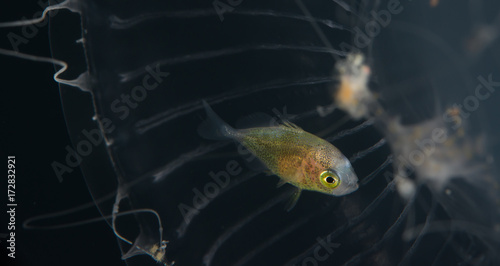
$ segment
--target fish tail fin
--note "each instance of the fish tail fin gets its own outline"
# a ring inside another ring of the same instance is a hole
[[[199,135],[206,139],[217,140],[224,140],[233,139],[235,136],[236,130],[223,121],[212,109],[204,99],[202,102],[207,116],[207,120],[203,121],[198,128]]]

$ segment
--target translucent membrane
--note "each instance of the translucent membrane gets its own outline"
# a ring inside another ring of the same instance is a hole
[[[153,265],[157,263],[183,265],[405,265],[494,264],[499,262],[498,251],[500,239],[498,175],[493,163],[498,154],[497,96],[499,52],[497,43],[499,5],[479,0],[469,5],[431,1],[356,1],[352,3],[341,1],[214,1],[198,5],[168,1],[125,1],[115,2],[67,0],[46,9],[41,18],[28,21],[0,23],[0,27],[21,27],[41,22],[52,12],[61,9],[59,15],[51,18],[51,37],[52,59],[1,49],[0,54],[55,64],[59,68],[54,78],[60,85],[69,130],[76,150],[90,143],[92,152],[81,156],[81,166],[96,205],[119,241],[123,259],[130,265]],[[248,165],[254,158],[231,143],[210,142],[198,137],[196,129],[204,117],[201,102],[204,98],[231,126],[239,118],[257,112],[263,112],[277,119],[284,117],[331,142],[350,158],[360,182],[359,191],[341,198],[306,191],[293,210],[286,213],[284,206],[292,191],[290,186],[275,188],[279,178],[253,171]],[[80,210],[76,209],[35,218],[26,222],[26,227],[35,227],[40,219],[52,219]],[[79,13],[81,28],[64,28],[67,18]],[[65,33],[80,32],[81,37],[67,40]],[[55,171],[63,181],[66,168],[59,166]],[[53,228],[79,225],[96,219],[75,224],[54,224]],[[150,260],[133,260],[138,255],[150,255]]]

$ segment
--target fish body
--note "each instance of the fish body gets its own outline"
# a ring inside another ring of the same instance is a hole
[[[289,183],[298,188],[294,201],[298,199],[301,190],[315,191],[331,195],[340,196],[348,194],[358,189],[357,178],[348,159],[332,144],[312,134],[289,122],[285,121],[282,125],[270,127],[259,127],[244,129],[235,129],[226,124],[222,119],[217,116],[207,103],[203,101],[208,118],[199,128],[199,132],[203,137],[211,139],[232,139],[240,143],[252,153],[274,174],[281,178],[281,183]]]

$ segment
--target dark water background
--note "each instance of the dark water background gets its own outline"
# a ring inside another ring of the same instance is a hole
[[[492,265],[499,259],[488,244],[498,245],[498,239],[492,241],[474,228],[463,234],[446,232],[427,235],[413,250],[412,243],[401,240],[405,225],[422,224],[428,217],[436,194],[425,186],[421,188],[413,219],[407,218],[409,205],[393,190],[378,203],[377,198],[388,186],[383,174],[347,197],[335,198],[306,192],[290,214],[282,210],[291,187],[276,189],[277,178],[253,174],[232,144],[204,154],[189,155],[189,151],[215,144],[198,138],[196,127],[205,118],[198,101],[207,99],[218,113],[232,126],[243,116],[256,112],[264,112],[272,116],[278,111],[296,115],[294,122],[311,132],[320,132],[343,118],[342,111],[323,117],[307,115],[318,106],[327,106],[332,102],[331,89],[337,82],[332,75],[335,61],[325,47],[308,21],[286,18],[284,14],[303,14],[296,4],[283,1],[243,2],[220,21],[210,2],[180,3],[129,2],[117,4],[109,2],[85,3],[83,25],[86,30],[86,58],[80,45],[73,42],[81,36],[79,15],[63,11],[51,20],[51,47],[54,57],[69,62],[70,68],[61,78],[75,79],[89,64],[95,107],[87,93],[61,86],[62,104],[57,86],[50,78],[54,72],[52,66],[3,57],[5,87],[3,132],[4,152],[16,155],[18,170],[17,265],[121,265],[119,245],[125,254],[129,246],[116,239],[109,225],[103,222],[56,230],[25,230],[19,223],[34,216],[67,209],[95,200],[99,209],[91,208],[68,217],[59,217],[38,221],[39,226],[70,223],[110,214],[118,184],[130,188],[121,209],[151,208],[159,213],[164,229],[163,239],[172,240],[167,249],[167,258],[181,265],[199,265],[216,240],[250,216],[251,221],[236,229],[213,257],[212,265],[231,265],[255,251],[254,257],[246,264],[261,265],[303,264],[309,255],[290,260],[338,229],[334,242],[340,245],[321,265],[341,265],[347,262],[363,265],[433,264]],[[374,72],[372,84],[374,90],[383,92],[388,110],[403,117],[404,122],[411,124],[433,116],[435,102],[444,106],[461,101],[474,90],[476,76],[498,73],[498,46],[495,42],[476,54],[467,53],[466,41],[481,23],[493,23],[499,9],[497,4],[481,1],[483,8],[477,12],[464,1],[455,4],[444,1],[434,10],[426,3],[400,2],[404,10],[378,35],[373,45],[363,49]],[[100,144],[82,164],[83,176],[79,169],[65,175],[60,183],[51,166],[52,161],[64,162],[66,146],[79,143],[83,139],[82,130],[96,128],[92,119],[94,107],[101,119],[109,117],[116,129],[106,135],[114,141],[109,150]],[[234,159],[243,172],[231,180],[240,183],[215,199],[194,218],[182,238],[176,230],[183,221],[178,204],[192,202],[195,188],[202,189],[211,179],[208,173],[221,171]],[[142,72],[125,82],[120,82],[121,75],[165,59],[159,68],[170,76],[124,119],[111,109],[111,103],[139,83],[146,73]],[[487,132],[490,137],[490,149],[496,153],[498,126],[496,122],[498,95],[494,95],[473,114],[474,133]],[[331,1],[305,3],[315,18],[329,19],[351,29],[364,26],[366,21],[347,12]],[[383,136],[373,128],[333,143],[349,157],[377,142]],[[142,236],[154,237],[158,229],[156,220],[149,215],[122,218],[119,229],[132,239],[138,235],[137,225],[143,226]],[[107,19],[111,13],[123,17],[164,11],[164,16],[124,30],[110,29]],[[390,153],[390,148],[386,145],[354,165],[358,176],[364,177],[381,165]],[[49,55],[48,27],[44,27],[21,51],[28,53]],[[186,152],[189,161],[158,182],[151,182],[160,169]],[[352,35],[347,31],[322,27],[335,49],[343,42],[352,43]],[[379,6],[362,0],[352,8],[366,20],[372,10],[381,10],[388,4],[382,0]],[[2,13],[2,21],[9,21],[41,10],[35,4],[32,11],[25,7],[12,7],[13,12]],[[481,199],[471,191],[475,208],[489,212],[491,198]],[[128,260],[129,265],[155,265],[154,261],[145,254]],[[452,220],[445,207],[437,206],[432,219]],[[183,115],[163,123],[171,108],[188,106],[172,113]],[[360,121],[349,121],[330,135],[358,125]],[[358,217],[373,202],[377,202],[369,215]],[[147,132],[148,121],[161,122]],[[11,47],[4,37],[1,47]],[[462,212],[467,216],[474,212],[466,209]],[[266,15],[269,10],[279,17]]]

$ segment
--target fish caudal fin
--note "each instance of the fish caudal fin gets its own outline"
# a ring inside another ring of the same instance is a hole
[[[203,121],[198,128],[198,132],[200,136],[207,139],[216,140],[224,140],[233,139],[235,135],[236,130],[234,129],[226,123],[216,114],[204,99],[202,102],[207,115],[207,120]]]

